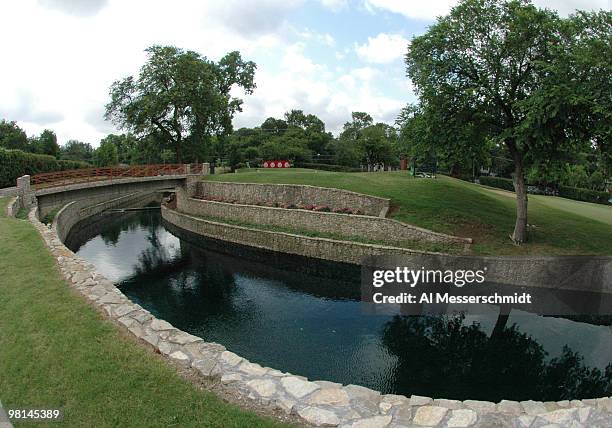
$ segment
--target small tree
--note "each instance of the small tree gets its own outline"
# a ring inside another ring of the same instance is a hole
[[[92,160],[94,150],[90,144],[78,141],[79,140],[69,140],[65,145],[60,148],[60,155],[62,159],[78,161],[91,162]]]
[[[51,130],[45,129],[40,135],[38,142],[40,149],[41,153],[53,156],[57,158],[60,154],[60,148],[57,142],[57,138],[55,133]]]
[[[28,143],[28,139],[26,133],[17,125],[15,121],[10,122],[3,119],[0,123],[0,147],[7,149],[17,149],[27,151]]]
[[[116,145],[109,141],[102,140],[100,146],[95,150],[94,154],[94,158],[96,166],[102,167],[109,166],[113,166],[118,164],[118,153]]]

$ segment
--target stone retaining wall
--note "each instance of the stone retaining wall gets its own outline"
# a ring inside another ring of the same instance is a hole
[[[180,228],[203,236],[239,244],[273,251],[298,255],[308,257],[355,264],[361,264],[362,258],[366,256],[383,255],[437,254],[396,247],[312,237],[287,233],[268,231],[207,220],[182,213],[162,206],[162,217],[172,224]]]
[[[177,210],[187,214],[230,219],[250,223],[309,230],[318,232],[331,233],[347,236],[357,236],[368,239],[395,242],[416,241],[432,243],[454,243],[469,244],[473,241],[469,238],[463,238],[435,232],[390,219],[370,216],[352,215],[328,212],[319,212],[297,209],[288,209],[208,201],[185,197],[185,192],[177,192]]]
[[[548,425],[566,427],[606,427],[612,419],[612,397],[587,400],[548,402],[525,401],[521,402],[503,400],[499,403],[471,400],[459,401],[416,396],[387,395],[356,385],[345,386],[328,381],[313,381],[250,362],[215,343],[208,343],[197,337],[177,329],[167,322],[156,318],[149,312],[131,301],[109,281],[97,272],[92,264],[78,257],[64,246],[58,235],[57,224],[66,221],[62,218],[69,210],[60,210],[54,227],[49,228],[39,222],[35,208],[29,212],[29,219],[41,234],[67,282],[81,293],[112,320],[125,328],[145,344],[151,347],[170,360],[191,368],[204,378],[217,380],[227,388],[262,406],[282,410],[316,426],[369,427],[516,427],[541,427]]]
[[[239,183],[206,181],[201,181],[197,184],[196,195],[203,196],[214,196],[238,201],[244,204],[256,204],[264,202],[275,202],[279,204],[300,204],[327,205],[331,208],[347,208],[360,209],[367,215],[385,217],[389,208],[390,200],[382,198],[334,188],[327,188],[305,185],[272,184]]]

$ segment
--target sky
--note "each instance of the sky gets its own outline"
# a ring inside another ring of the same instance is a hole
[[[257,63],[255,93],[243,96],[243,111],[234,117],[234,128],[258,126],[269,116],[281,118],[286,111],[297,108],[315,114],[325,122],[327,130],[337,134],[353,111],[367,111],[375,120],[392,124],[403,106],[415,100],[410,81],[405,75],[404,56],[411,38],[425,32],[438,16],[448,13],[457,1],[451,0],[178,0],[171,1],[91,0],[22,0],[0,2],[0,37],[4,59],[0,65],[0,119],[14,120],[30,135],[38,134],[45,128],[55,130],[60,145],[71,139],[90,143],[95,147],[105,135],[122,132],[103,117],[111,82],[137,73],[146,60],[144,49],[152,45],[172,45],[197,52],[216,62],[227,52],[238,50],[244,59]],[[556,10],[563,16],[577,9],[589,10],[610,9],[612,0],[534,0],[536,5]]]

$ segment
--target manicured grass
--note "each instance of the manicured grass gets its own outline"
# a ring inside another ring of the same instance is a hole
[[[164,427],[170,426],[241,427],[281,426],[275,422],[245,411],[222,401],[211,393],[200,390],[178,375],[175,370],[104,318],[63,282],[54,262],[37,231],[27,221],[5,218],[6,199],[0,199],[0,396],[4,408],[61,408],[64,412],[64,424],[69,426]]]
[[[536,201],[545,205],[551,208],[562,210],[570,213],[575,214],[612,225],[612,205],[607,205],[591,203],[553,196],[535,195],[529,195],[530,201]],[[515,193],[499,189],[484,186],[477,186],[480,188],[513,198],[515,197]]]
[[[548,201],[530,197],[529,212],[530,235],[528,243],[521,246],[514,246],[508,238],[513,229],[515,218],[515,200],[505,195],[489,191],[477,185],[442,176],[435,179],[416,179],[403,172],[363,173],[342,173],[296,169],[292,170],[254,170],[237,174],[224,174],[205,177],[210,180],[223,181],[267,183],[304,184],[343,189],[390,198],[396,209],[391,215],[395,219],[436,231],[474,238],[473,252],[479,254],[517,255],[532,254],[560,255],[565,254],[591,254],[612,255],[612,225],[593,218],[591,203],[586,209],[573,212],[556,207]]]

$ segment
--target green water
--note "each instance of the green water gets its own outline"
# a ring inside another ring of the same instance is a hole
[[[102,215],[77,225],[67,240],[68,246],[80,256],[90,261],[108,278],[114,281],[130,299],[179,328],[207,340],[223,344],[230,350],[254,362],[315,380],[325,380],[363,385],[386,393],[413,394],[454,399],[477,399],[493,401],[504,399],[554,400],[598,397],[612,394],[612,327],[604,325],[593,325],[565,319],[513,312],[501,334],[491,335],[498,317],[495,309],[488,315],[457,317],[407,317],[362,315],[359,301],[360,269],[351,266],[266,252],[199,237],[171,226],[162,221],[159,210]]]

